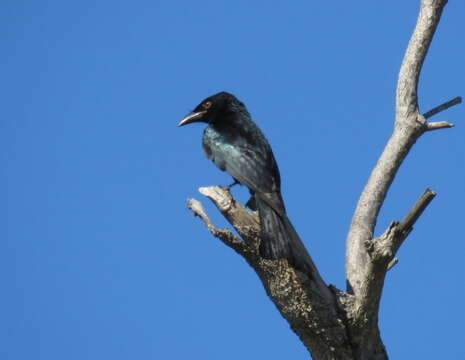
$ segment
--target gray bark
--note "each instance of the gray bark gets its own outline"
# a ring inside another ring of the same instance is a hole
[[[452,127],[454,125],[444,122],[429,123],[426,119],[462,101],[458,97],[421,115],[418,108],[417,91],[418,80],[422,65],[447,0],[421,0],[418,19],[403,59],[398,79],[396,99],[396,115],[393,133],[372,172],[358,202],[347,238],[346,259],[346,271],[347,289],[343,291],[327,285],[319,275],[311,278],[289,266],[286,260],[268,260],[261,258],[258,251],[260,226],[257,214],[249,211],[233,199],[228,189],[219,187],[199,188],[200,192],[211,200],[240,236],[236,236],[228,230],[218,229],[212,224],[199,201],[192,199],[188,201],[188,206],[194,214],[200,217],[212,234],[243,257],[254,269],[262,282],[266,292],[315,360],[337,359],[366,360],[383,360],[388,358],[378,327],[378,312],[385,276],[388,270],[397,263],[396,253],[413,228],[416,221],[436,194],[428,188],[412,207],[405,218],[400,222],[394,220],[380,237],[373,236],[378,214],[397,171],[416,140],[427,131]]]

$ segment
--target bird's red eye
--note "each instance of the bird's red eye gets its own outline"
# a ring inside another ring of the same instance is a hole
[[[212,106],[212,102],[210,101],[208,101],[202,104],[202,105],[204,109],[208,109]]]

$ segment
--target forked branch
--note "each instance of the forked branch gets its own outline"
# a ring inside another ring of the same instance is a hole
[[[401,223],[393,222],[381,236],[374,237],[375,227],[379,212],[389,189],[403,161],[418,138],[427,131],[452,127],[453,125],[446,122],[428,123],[426,119],[460,102],[460,98],[453,99],[421,115],[418,106],[417,88],[421,69],[447,0],[422,0],[416,25],[406,50],[399,74],[396,95],[396,116],[393,132],[371,174],[358,202],[347,237],[346,264],[347,291],[354,296],[355,306],[347,310],[348,318],[355,324],[364,324],[351,335],[358,338],[360,352],[355,358],[363,358],[363,355],[375,351],[381,340],[371,334],[379,334],[378,324],[378,311],[386,273],[397,261],[395,254],[412,229],[413,225],[435,194],[430,191],[425,192]]]
[[[297,271],[288,264],[286,260],[268,260],[261,258],[258,251],[260,228],[257,213],[251,213],[233,199],[227,188],[213,186],[198,189],[201,193],[209,198],[240,235],[242,240],[235,236],[227,230],[216,229],[209,219],[200,203],[196,200],[190,199],[187,206],[195,215],[200,217],[213,235],[238,252],[253,268],[261,280],[267,293],[270,298],[315,359],[328,359],[353,360],[351,344],[347,337],[348,333],[341,317],[340,311],[337,307],[336,296],[323,282],[316,279],[310,279],[307,275]]]
[[[443,0],[422,0],[418,20],[409,43],[400,69],[397,87],[396,102],[396,117],[394,131],[371,174],[367,184],[361,195],[354,213],[347,240],[346,259],[346,277],[349,292],[361,296],[360,301],[366,294],[362,293],[366,286],[365,282],[370,278],[371,262],[366,246],[367,242],[373,241],[375,224],[381,207],[391,184],[400,166],[415,142],[425,131],[452,126],[443,122],[428,124],[424,116],[420,115],[418,108],[417,89],[420,71],[444,7],[447,1]],[[427,118],[461,101],[457,98],[426,113]]]

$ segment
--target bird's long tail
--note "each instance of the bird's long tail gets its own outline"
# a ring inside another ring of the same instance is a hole
[[[261,228],[261,239],[259,251],[261,256],[267,259],[287,259],[290,265],[301,271],[311,275],[316,269],[305,247],[290,221],[286,215],[281,216],[274,211],[265,201],[256,196],[256,203],[259,213]]]

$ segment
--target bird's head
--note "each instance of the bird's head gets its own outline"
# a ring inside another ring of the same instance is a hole
[[[233,112],[239,106],[243,107],[244,105],[232,94],[225,92],[220,92],[205,99],[189,114],[184,119],[179,122],[178,126],[183,126],[187,124],[195,122],[214,123],[226,117],[227,114]]]

